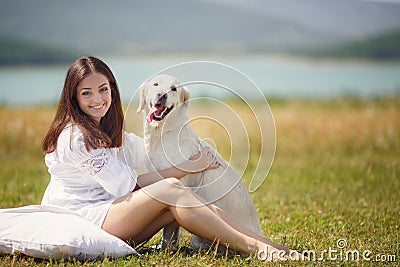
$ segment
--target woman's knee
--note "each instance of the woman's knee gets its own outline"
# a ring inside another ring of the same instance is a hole
[[[182,183],[179,179],[173,178],[167,178],[147,187],[140,189],[147,194],[160,201],[169,205],[176,205],[179,199],[191,193],[191,190]]]
[[[200,197],[194,193],[191,189],[183,184],[179,179],[173,178],[168,178],[158,182],[152,186],[150,185],[147,189],[147,193],[152,196],[160,202],[166,204],[168,209],[178,207],[196,207],[204,204]],[[145,186],[142,190],[146,190]]]
[[[175,185],[173,186],[185,187],[184,185],[179,179],[175,178],[168,178],[164,179],[170,184]]]
[[[168,194],[170,195],[174,195],[177,197],[189,194],[191,193],[191,190],[180,181],[179,179],[175,178],[168,178],[164,180],[168,183]]]

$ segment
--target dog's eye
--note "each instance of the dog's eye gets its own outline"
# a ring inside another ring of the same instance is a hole
[[[158,83],[155,83],[152,85],[157,86],[158,86]]]
[[[176,93],[177,89],[175,86],[171,86],[170,90],[171,88],[171,91],[175,91]]]

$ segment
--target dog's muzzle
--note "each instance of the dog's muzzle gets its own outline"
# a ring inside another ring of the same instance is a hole
[[[162,121],[169,113],[173,108],[173,104],[170,108],[166,106],[167,99],[167,95],[166,93],[162,94],[160,93],[156,96],[158,96],[157,100],[151,108],[147,117],[147,120],[150,124],[153,120],[156,121]]]

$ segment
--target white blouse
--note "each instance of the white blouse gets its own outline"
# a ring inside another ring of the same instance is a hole
[[[146,157],[143,139],[132,133],[128,133],[124,132],[123,145],[119,148],[103,148],[86,150],[83,135],[77,126],[69,125],[63,130],[58,139],[56,150],[46,155],[45,160],[51,179],[42,199],[42,205],[53,205],[65,207],[78,213],[83,217],[101,227],[110,206],[114,200],[131,192],[135,187],[137,179],[137,174],[135,169],[144,169]]]

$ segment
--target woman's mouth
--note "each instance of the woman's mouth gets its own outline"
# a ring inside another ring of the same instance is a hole
[[[102,104],[94,106],[90,106],[88,107],[94,109],[98,110],[104,107],[105,105],[105,103]]]

